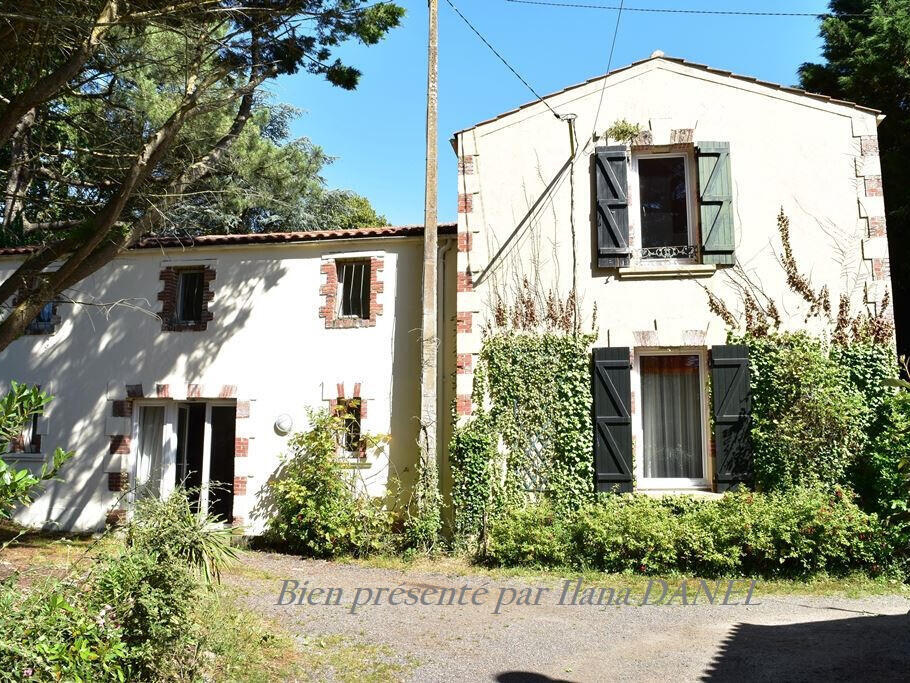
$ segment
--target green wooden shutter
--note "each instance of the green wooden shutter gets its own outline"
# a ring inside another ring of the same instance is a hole
[[[630,349],[626,347],[594,348],[592,355],[592,377],[594,444],[595,486],[597,491],[613,491],[631,492],[633,487],[633,465],[631,415],[631,372]]]
[[[724,345],[711,347],[711,361],[715,456],[715,485],[717,491],[722,492],[739,483],[749,483],[752,479],[752,456],[750,435],[751,421],[751,397],[748,347],[744,345]]]
[[[698,166],[702,262],[708,264],[718,264],[731,265],[735,263],[734,255],[735,241],[732,200],[732,180],[730,160],[730,147],[728,142],[699,142],[696,149]]]
[[[594,162],[595,208],[597,240],[597,265],[601,268],[629,266],[630,258],[629,235],[628,179],[628,164],[626,146],[608,146],[595,148]]]

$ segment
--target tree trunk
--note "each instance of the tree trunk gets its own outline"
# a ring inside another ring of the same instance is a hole
[[[437,305],[438,236],[437,231],[437,114],[438,92],[437,72],[438,56],[438,0],[428,0],[429,12],[427,113],[425,217],[422,301],[421,378],[420,447],[425,466],[436,467],[438,398],[437,393],[438,314]]]

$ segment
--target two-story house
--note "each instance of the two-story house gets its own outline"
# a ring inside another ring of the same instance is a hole
[[[706,289],[736,310],[741,286],[746,281],[780,304],[783,328],[800,330],[807,324],[797,296],[785,285],[776,220],[781,209],[791,218],[791,244],[801,267],[818,286],[827,285],[833,301],[846,294],[855,310],[881,307],[890,284],[884,208],[876,130],[881,114],[865,107],[655,54],[650,58],[545,97],[456,133],[453,142],[459,165],[457,337],[457,404],[460,415],[471,414],[472,369],[496,304],[526,279],[542,291],[576,292],[589,330],[593,323],[594,457],[597,489],[724,489],[748,473],[748,361],[743,347],[726,346],[726,325],[710,311]],[[610,140],[606,133],[618,122],[641,130],[628,144]],[[714,406],[707,395],[708,373],[713,377]]]
[[[493,308],[525,277],[545,289],[577,293],[585,326],[596,333],[592,370],[596,488],[722,490],[738,479],[748,405],[748,361],[741,348],[726,345],[726,327],[709,309],[706,288],[736,308],[737,278],[748,278],[781,304],[784,327],[801,328],[806,324],[777,260],[776,217],[781,208],[791,217],[793,250],[815,283],[828,285],[834,301],[844,292],[856,307],[880,308],[890,285],[876,128],[880,113],[860,106],[654,54],[651,58],[564,90],[457,133],[452,141],[458,157],[458,222],[440,227],[439,438],[444,487],[452,405],[457,419],[472,414],[473,374],[484,331],[493,326]],[[377,496],[395,479],[409,486],[417,459],[422,227],[337,231],[221,236],[143,241],[41,312],[28,334],[0,354],[0,377],[41,385],[56,397],[47,414],[35,420],[8,456],[18,465],[41,463],[55,445],[77,451],[62,477],[18,518],[27,524],[90,530],[127,513],[134,486],[161,496],[185,480],[210,510],[257,533],[265,524],[265,485],[277,468],[289,431],[306,426],[306,408],[344,404],[360,418],[343,450]],[[356,430],[390,434],[388,450],[380,456],[361,457]],[[605,132],[620,121],[640,128],[631,144],[609,139]],[[22,257],[21,249],[0,250],[0,277],[8,277]],[[713,411],[705,386],[713,376]]]

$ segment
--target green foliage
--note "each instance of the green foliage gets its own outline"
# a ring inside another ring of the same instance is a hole
[[[532,334],[505,332],[486,338],[480,356],[480,363],[491,405],[489,418],[494,432],[504,443],[507,453],[504,496],[509,500],[527,498],[525,479],[528,474],[543,477],[546,491],[558,505],[574,506],[591,497],[593,480],[590,367],[590,347],[594,338],[589,335],[566,335],[554,333]],[[543,466],[530,457],[533,450],[539,450]]]
[[[881,110],[885,116],[878,130],[884,192],[887,199],[888,236],[892,254],[904,254],[910,252],[910,166],[905,162],[910,154],[910,108],[907,98],[910,82],[910,0],[830,0],[831,15],[824,18],[821,24],[824,64],[803,63],[799,71],[801,87],[837,98],[856,102]],[[898,323],[907,316],[910,300],[904,292],[910,291],[910,270],[906,259],[892,259],[892,277],[896,294],[895,309]]]
[[[570,522],[571,558],[583,567],[615,572],[664,573],[676,568],[676,541],[679,525],[670,508],[662,500],[642,495],[608,495],[599,497],[598,501],[582,507]]]
[[[454,510],[454,532],[458,539],[470,540],[479,538],[490,515],[498,480],[496,476],[497,450],[497,438],[488,415],[481,412],[464,424],[456,427],[450,448],[450,467],[452,475],[452,502]]]
[[[556,567],[562,566],[570,559],[565,527],[551,504],[545,500],[540,503],[509,507],[493,519],[490,526],[486,560],[502,566],[527,566],[539,568]]]
[[[885,548],[884,533],[876,515],[863,512],[843,490],[812,487],[767,494],[744,492],[727,493],[720,499],[700,500],[682,496],[655,498],[640,494],[604,495],[573,512],[557,515],[546,502],[509,509],[492,522],[486,560],[503,566],[564,567],[622,573],[663,574],[677,572],[703,576],[804,576],[820,572],[843,574],[858,570],[877,573],[884,569]]]
[[[344,229],[387,225],[387,220],[376,212],[366,198],[346,190],[328,190],[322,177],[325,167],[334,162],[323,149],[306,138],[291,139],[291,125],[301,111],[285,105],[274,105],[264,102],[259,105],[242,133],[210,174],[199,182],[195,193],[184,198],[171,209],[169,225],[176,226],[180,235]]]
[[[163,563],[178,563],[188,566],[208,583],[220,580],[221,571],[238,556],[231,544],[232,530],[224,528],[214,517],[194,512],[185,490],[177,488],[166,500],[150,497],[137,500],[134,515],[127,528],[127,543],[136,550],[147,554]]]
[[[146,553],[130,549],[97,560],[91,572],[73,571],[62,579],[54,579],[22,589],[10,583],[0,586],[0,681],[39,680],[92,681],[169,680],[191,672],[193,667],[195,628],[191,613],[200,589],[189,567],[173,560],[166,561]]]
[[[406,512],[404,524],[403,542],[405,547],[426,553],[432,552],[439,542],[442,525],[442,498],[439,486],[438,469],[434,460],[430,460],[422,454],[416,466],[416,482],[411,501]]]
[[[108,609],[102,612],[93,598],[73,582],[51,582],[47,585],[21,592],[8,585],[0,586],[0,681],[45,680],[84,681],[126,681],[128,672],[127,653],[122,630]]]
[[[280,470],[268,484],[275,513],[269,521],[268,535],[271,541],[290,551],[310,556],[327,557],[349,554],[363,556],[384,548],[390,536],[391,521],[389,513],[376,501],[360,491],[355,476],[336,456],[339,440],[345,429],[343,419],[326,411],[310,411],[310,429],[290,436],[289,451]]]
[[[63,464],[73,457],[74,453],[57,448],[53,453],[51,465],[43,464],[37,476],[27,469],[14,469],[0,457],[0,519],[8,518],[16,505],[29,505],[42,484],[55,478]],[[0,399],[0,452],[5,451],[8,444],[17,439],[32,418],[42,413],[53,398],[37,388],[13,381],[9,392]]]
[[[780,490],[792,487],[819,484],[829,486],[846,483],[855,459],[862,451],[866,441],[865,429],[870,418],[870,410],[861,391],[851,380],[851,372],[841,364],[841,360],[830,355],[828,347],[821,341],[802,333],[789,334],[772,334],[764,337],[748,336],[736,341],[749,345],[752,392],[752,437],[756,484],[763,490]],[[873,374],[857,366],[856,375],[863,378]]]
[[[605,132],[606,137],[622,143],[630,144],[641,134],[642,130],[640,125],[631,123],[622,118],[613,123]]]
[[[98,612],[101,619],[114,620],[120,630],[120,638],[126,647],[124,662],[129,675],[127,679],[158,680],[169,678],[174,673],[183,669],[192,656],[194,629],[191,612],[197,598],[199,587],[188,566],[173,559],[132,550],[113,558],[104,566],[89,589],[90,597],[101,606]]]

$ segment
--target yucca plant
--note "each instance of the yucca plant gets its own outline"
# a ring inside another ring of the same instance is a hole
[[[206,583],[219,582],[222,570],[238,558],[237,550],[231,546],[231,530],[222,526],[218,519],[207,514],[194,512],[187,491],[182,488],[178,488],[165,499],[143,498],[137,502],[134,516],[127,528],[127,544],[161,559],[170,559],[182,561],[200,576]]]

